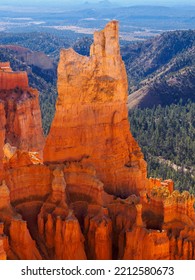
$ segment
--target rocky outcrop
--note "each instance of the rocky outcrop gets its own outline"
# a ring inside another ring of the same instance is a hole
[[[151,229],[147,229],[145,224],[142,218],[142,204],[136,204],[136,220],[131,230],[127,231],[125,235],[125,243],[123,259],[146,260],[155,260],[160,259],[169,260],[169,239],[166,231],[163,231]]]
[[[0,260],[6,260],[6,254],[4,250],[3,244],[3,240],[2,242],[1,238],[0,236]]]
[[[10,205],[10,192],[4,180],[1,186],[0,184],[0,209],[6,208],[6,207]]]
[[[28,87],[28,80],[27,73],[25,72],[8,72],[0,71],[0,86],[2,90],[11,90],[16,88],[17,87],[27,89]]]
[[[0,169],[1,171],[3,167],[2,158],[3,160],[3,148],[5,141],[5,131],[6,119],[4,105],[1,101],[0,103],[0,121],[1,119],[0,124]],[[2,172],[0,171],[0,180],[2,175],[1,174]]]
[[[84,240],[80,227],[78,220],[70,213],[71,214],[66,217],[65,221],[63,221],[58,218],[56,222],[55,244],[55,258],[58,259],[79,260],[85,260],[86,258],[86,254],[84,248]]]
[[[5,235],[4,231],[5,225],[4,227],[4,222],[0,222],[0,260],[6,260],[7,258],[7,253],[9,253],[9,245],[8,236]]]
[[[0,71],[3,72],[12,72],[11,65],[10,67],[10,62],[0,62]]]
[[[12,70],[9,62],[3,63],[0,62],[0,90],[11,90],[17,88],[15,87],[26,89],[28,88],[28,77],[26,72],[13,72]]]
[[[124,65],[120,55],[118,28],[118,22],[112,20],[103,31],[95,32],[94,37],[94,42],[91,47],[90,57],[82,56],[76,53],[71,49],[61,51],[60,60],[58,68],[58,99],[56,107],[56,114],[49,133],[44,150],[44,161],[48,162],[80,161],[84,158],[96,168],[98,178],[104,183],[104,189],[109,193],[126,197],[130,194],[137,193],[145,187],[146,179],[146,165],[139,147],[129,131],[128,117],[126,104],[127,100],[127,78]]]
[[[39,154],[36,152],[29,152],[21,150],[17,150],[16,147],[11,146],[8,142],[7,144],[5,144],[3,148],[4,155],[3,164],[4,162],[4,167],[11,168],[17,168],[26,166],[35,165],[41,164],[42,160],[39,158]]]
[[[42,259],[40,254],[36,246],[36,245],[35,241],[33,241],[30,235],[28,230],[26,221],[15,219],[11,221],[9,236],[10,234],[10,245],[13,251],[18,258],[24,260],[29,260],[27,259],[33,260],[37,260]]]
[[[157,259],[167,260],[170,258],[169,255],[169,239],[166,232],[162,232],[153,230],[148,230],[144,228],[140,227],[134,227],[133,230],[126,233],[126,244],[123,259],[142,260],[159,260]]]
[[[8,143],[20,149],[28,151],[35,151],[39,153],[41,157],[44,143],[44,138],[42,128],[41,117],[38,94],[37,90],[30,88],[28,84],[28,78],[26,72],[13,72],[9,64],[1,63],[0,66],[0,134],[1,138],[0,143],[0,160],[2,163],[2,148],[4,144]]]
[[[42,259],[37,248],[35,241],[33,241],[31,236],[27,227],[27,222],[22,219],[20,214],[18,214],[16,210],[12,207],[10,197],[10,192],[4,180],[3,183],[0,187],[0,246],[0,258],[19,259]]]
[[[112,258],[112,222],[108,214],[108,210],[106,208],[102,208],[98,214],[94,216],[91,216],[89,212],[88,216],[85,219],[85,230],[87,234],[87,254],[89,259],[107,260],[111,260]]]
[[[16,204],[18,200],[19,202],[34,199],[39,201],[43,201],[46,196],[50,193],[51,189],[51,179],[52,177],[51,170],[47,167],[43,165],[39,165],[35,164],[35,165],[24,166],[16,168],[8,168],[5,172],[5,176],[8,187],[9,185],[11,202]]]
[[[146,165],[139,147],[129,131],[126,103],[127,82],[124,66],[119,53],[118,34],[118,22],[112,21],[103,31],[95,33],[90,57],[79,56],[72,50],[62,51],[58,70],[59,78],[58,84],[59,96],[56,108],[56,115],[44,149],[44,164],[40,156],[41,147],[40,118],[38,111],[36,95],[32,89],[16,89],[8,91],[0,91],[2,102],[0,102],[0,141],[1,146],[0,155],[0,259],[56,259],[74,260],[97,259],[101,260],[116,259],[140,259],[173,260],[195,259],[195,227],[194,196],[186,192],[180,193],[174,190],[174,181],[154,178],[146,178]],[[1,64],[1,71],[11,71],[8,64]],[[35,123],[37,123],[37,136],[35,136]]]
[[[69,196],[69,200],[74,204],[74,202],[80,201],[84,201],[91,204],[92,203],[99,205],[104,205],[113,199],[112,196],[107,194],[104,190],[104,186],[103,184],[98,178],[96,171],[93,166],[89,166],[87,163],[83,163],[74,162],[70,163],[67,163],[64,167],[64,174],[67,186],[67,191]]]
[[[60,168],[56,168],[53,172],[54,177],[52,183],[52,192],[51,194],[43,205],[40,212],[38,216],[38,229],[40,234],[42,238],[45,242],[48,251],[52,254],[53,258],[58,259],[67,259],[72,260],[81,259],[86,259],[86,256],[84,248],[84,238],[81,231],[79,223],[76,217],[74,216],[73,211],[69,210],[66,201],[67,201],[66,194],[66,184],[63,172]]]

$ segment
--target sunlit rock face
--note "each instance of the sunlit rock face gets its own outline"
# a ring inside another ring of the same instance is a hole
[[[186,192],[180,193],[174,190],[173,181],[154,178],[147,178],[145,161],[138,145],[130,133],[126,107],[127,89],[127,81],[125,69],[120,55],[118,39],[118,23],[112,20],[103,31],[95,32],[90,57],[84,57],[77,54],[72,50],[62,50],[58,71],[58,89],[59,95],[56,107],[56,114],[44,150],[44,162],[41,157],[45,140],[42,135],[41,118],[36,90],[23,87],[19,82],[17,88],[0,89],[0,250],[0,259],[33,259],[77,260],[96,259],[100,260],[121,259],[138,259],[173,260],[195,259],[195,227],[194,196]],[[0,70],[8,74],[12,73],[9,63],[0,63]]]
[[[12,70],[9,62],[5,62],[5,63],[0,62],[0,89],[3,90],[12,90],[16,88],[19,88],[26,89],[29,87],[28,84],[28,78],[27,73],[23,71],[24,72],[18,71],[20,72],[13,72]]]
[[[41,157],[44,144],[44,139],[42,127],[40,107],[39,106],[39,99],[37,90],[29,87],[27,73],[25,72],[13,72],[11,68],[9,63],[0,63],[0,132],[1,139],[0,142],[0,160],[2,160],[2,150],[3,146],[7,143],[20,149],[28,151],[35,151],[39,153]]]
[[[60,60],[58,68],[58,100],[56,106],[56,114],[49,133],[44,151],[44,162],[61,162],[74,160],[78,161],[82,161],[83,159],[94,166],[97,172],[98,177],[104,184],[104,189],[109,193],[126,197],[130,194],[137,193],[145,187],[146,179],[146,165],[139,147],[129,131],[128,115],[126,103],[127,101],[127,77],[125,68],[120,53],[119,41],[118,22],[114,21],[108,23],[104,30],[94,34],[94,42],[91,47],[90,56],[88,57],[79,55],[71,49],[61,51]]]

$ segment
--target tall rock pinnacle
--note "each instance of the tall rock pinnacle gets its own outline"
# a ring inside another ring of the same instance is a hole
[[[44,162],[53,162],[78,161],[84,160],[93,165],[96,169],[98,178],[104,183],[104,188],[108,193],[118,195],[125,197],[132,193],[137,193],[145,187],[146,171],[146,165],[139,147],[129,131],[128,115],[126,103],[127,101],[127,91],[128,85],[125,67],[120,54],[118,25],[118,21],[111,21],[106,26],[104,30],[94,34],[94,42],[91,47],[89,57],[79,55],[73,49],[61,50],[60,60],[58,68],[58,100],[56,106],[56,114],[52,124],[51,129],[46,141],[46,145],[44,151]]]
[[[94,39],[89,57],[79,55],[71,49],[62,51],[58,71],[58,100],[56,106],[56,114],[44,150],[44,164],[39,158],[44,142],[41,126],[41,118],[36,90],[23,87],[20,80],[12,79],[14,74],[8,64],[0,64],[0,72],[6,72],[7,81],[3,80],[7,88],[0,89],[0,259],[45,260],[57,259],[76,260],[94,259],[105,260],[111,259],[160,260],[180,260],[195,259],[195,214],[194,207],[195,197],[188,192],[174,191],[173,181],[146,177],[146,165],[139,147],[129,131],[127,105],[127,79],[124,65],[120,55],[119,43],[118,22],[112,20],[101,32],[95,32]],[[9,76],[13,83],[9,84]]]

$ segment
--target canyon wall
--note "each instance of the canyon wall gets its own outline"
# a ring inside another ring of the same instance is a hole
[[[2,173],[1,171],[3,167],[2,158],[3,160],[3,148],[5,141],[5,131],[6,119],[4,105],[0,100],[0,179],[1,177],[1,173]]]
[[[129,131],[128,114],[126,105],[127,97],[127,80],[124,65],[120,56],[118,37],[118,23],[112,20],[101,32],[95,32],[90,57],[80,56],[72,50],[62,50],[58,70],[58,100],[56,106],[56,113],[45,146],[41,125],[41,118],[37,90],[20,87],[9,89],[0,89],[0,259],[73,260],[97,259],[102,260],[117,259],[121,260],[132,259],[195,260],[195,225],[194,196],[185,191],[181,193],[175,190],[173,181],[154,178],[147,178],[145,162],[139,146]],[[0,63],[0,71],[13,74],[9,64]],[[41,156],[44,151],[43,161]]]

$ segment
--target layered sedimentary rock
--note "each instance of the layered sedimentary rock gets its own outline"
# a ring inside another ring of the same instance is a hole
[[[0,100],[0,171],[1,169],[2,171],[3,163],[2,165],[3,152],[3,148],[5,140],[5,131],[6,119],[5,114],[4,105]],[[0,172],[0,179],[1,177],[1,171]]]
[[[19,219],[13,219],[11,222],[9,234],[10,238],[10,245],[15,254],[20,259],[29,260],[27,259],[35,260],[42,259],[42,258],[36,246],[36,245],[35,241],[33,241],[30,235],[29,231],[27,227],[27,222]]]
[[[0,222],[0,260],[6,260],[8,256],[7,253],[9,253],[9,247],[8,236],[5,235],[4,230],[5,226],[4,228],[4,223],[2,222]]]
[[[15,87],[26,89],[28,88],[28,77],[26,72],[13,72],[12,70],[9,62],[3,63],[0,62],[0,89],[3,90],[9,90],[17,88]]]
[[[49,133],[44,150],[44,161],[49,162],[80,161],[84,158],[95,167],[98,177],[104,184],[104,189],[109,193],[128,197],[127,196],[132,193],[139,193],[139,190],[145,187],[146,179],[146,165],[139,147],[129,131],[128,115],[126,106],[127,98],[127,78],[124,65],[120,55],[118,27],[118,22],[112,20],[103,31],[95,32],[93,45],[91,46],[90,57],[81,56],[71,49],[61,51],[60,60],[58,68],[58,99],[56,107],[56,114]]]
[[[5,182],[6,181],[3,181],[1,186],[0,187],[0,207],[1,209],[7,207],[7,205],[11,204],[10,203],[10,192]]]
[[[46,245],[52,252],[55,259],[68,259],[72,260],[81,259],[86,259],[86,256],[84,248],[84,238],[81,231],[79,223],[76,217],[74,216],[73,211],[69,210],[66,203],[67,199],[66,194],[66,184],[63,171],[58,167],[53,172],[54,177],[52,183],[52,192],[51,194],[43,205],[38,216],[38,226],[39,232],[42,237],[45,241]]]
[[[8,72],[0,71],[0,81],[1,89],[4,90],[9,90],[13,89],[17,87],[20,87],[26,89],[28,88],[28,80],[27,73],[25,72]]]
[[[94,43],[91,47],[91,57],[83,57],[70,50],[62,50],[58,71],[58,84],[59,96],[56,108],[56,114],[44,150],[44,164],[40,156],[42,150],[41,121],[36,97],[33,90],[21,88],[0,91],[1,100],[0,105],[0,193],[0,259],[64,259],[73,260],[98,259],[102,260],[113,259],[180,259],[195,259],[195,227],[194,196],[185,191],[181,193],[175,191],[173,181],[146,177],[146,165],[139,147],[129,131],[126,106],[127,88],[126,72],[120,56],[118,40],[118,23],[114,21],[107,25],[103,31],[95,33]],[[0,64],[0,71],[13,73],[8,63]],[[33,136],[37,124],[37,136]]]
[[[131,230],[127,231],[125,235],[125,248],[124,252],[123,259],[136,259],[140,260],[155,259],[169,259],[169,239],[166,231],[151,229],[147,229],[145,223],[142,218],[142,204],[136,204],[136,221],[133,226]]]
[[[27,227],[27,222],[22,219],[21,215],[17,213],[17,212],[13,207],[10,202],[10,191],[4,180],[0,188],[0,246],[0,259],[6,259],[7,257],[10,259],[41,259],[41,257],[36,246],[35,242],[32,238]]]
[[[10,63],[0,63],[0,137],[0,160],[2,163],[2,149],[4,144],[8,143],[20,149],[28,151],[37,151],[42,157],[42,152],[44,143],[44,139],[41,120],[41,115],[40,111],[38,95],[38,91],[29,87],[27,73],[25,72],[13,72],[9,64]]]
[[[108,214],[108,210],[106,208],[102,208],[97,215],[93,216],[89,215],[91,214],[90,211],[88,215],[85,219],[85,229],[87,233],[87,251],[88,257],[89,259],[110,260],[112,259],[112,221],[109,216]]]
[[[6,254],[4,250],[3,244],[3,240],[2,242],[1,238],[0,236],[0,260],[6,260]]]
[[[153,230],[148,230],[144,228],[138,227],[134,227],[133,230],[126,233],[126,244],[123,259],[144,260],[156,260],[161,259],[168,260],[169,258],[169,239],[166,232],[162,232]]]

